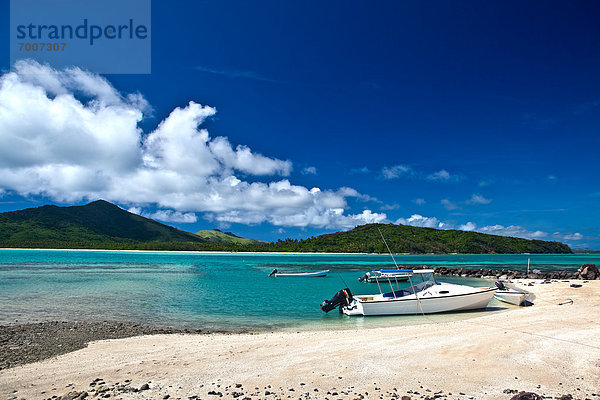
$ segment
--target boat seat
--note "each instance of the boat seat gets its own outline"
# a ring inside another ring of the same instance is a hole
[[[383,296],[385,298],[394,298],[401,297],[412,294],[412,291],[404,289],[405,290],[400,290],[392,292],[384,293]]]

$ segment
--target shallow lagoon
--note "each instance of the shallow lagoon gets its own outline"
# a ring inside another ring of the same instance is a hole
[[[359,283],[357,279],[370,269],[394,267],[391,257],[384,255],[344,255],[191,253],[42,250],[0,250],[0,323],[58,320],[116,320],[133,321],[163,326],[234,330],[313,329],[407,324],[467,318],[482,312],[427,316],[358,318],[342,316],[335,312],[324,314],[319,308],[320,302],[348,284],[355,293],[377,293],[377,284]],[[525,269],[530,257],[532,269],[549,270],[576,270],[583,263],[600,263],[600,255],[411,255],[395,257],[398,264],[479,268]],[[331,269],[330,275],[323,278],[267,278],[273,268],[292,271]],[[443,281],[486,287],[490,282],[477,279],[442,277]],[[493,308],[485,312],[497,312],[507,308],[499,303],[490,303]]]

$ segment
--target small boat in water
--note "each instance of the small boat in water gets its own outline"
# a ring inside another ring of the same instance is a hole
[[[278,277],[324,277],[331,271],[329,270],[314,271],[302,272],[280,272],[276,269],[274,269],[269,275],[269,277],[273,276]]]
[[[413,271],[410,269],[381,269],[379,270],[373,270],[366,273],[363,277],[358,278],[359,282],[378,283],[376,282],[386,281],[389,279],[393,281],[407,281],[412,274]]]
[[[495,292],[494,297],[498,300],[506,303],[515,305],[519,306],[524,303],[528,294],[527,292],[516,290],[517,289],[508,288],[500,281],[496,281],[495,285],[500,289]]]
[[[478,288],[462,285],[436,282],[433,269],[426,270],[414,270],[410,279],[410,287],[390,292],[373,295],[352,295],[348,288],[341,290],[330,300],[326,300],[320,305],[323,311],[328,312],[339,306],[341,312],[349,316],[396,315],[426,314],[480,309],[485,309],[497,289],[496,287],[484,287]]]

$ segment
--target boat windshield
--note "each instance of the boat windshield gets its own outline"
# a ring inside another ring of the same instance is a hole
[[[430,284],[426,286],[428,287],[436,284],[436,283],[434,276],[435,275],[431,272],[427,272],[425,273],[417,273],[412,276],[412,284],[416,286],[422,283],[425,283],[429,282]]]
[[[405,296],[420,292],[436,284],[435,277],[434,279],[433,273],[417,273],[412,276],[411,280],[412,286],[405,289],[400,290],[383,294],[383,297],[388,298],[396,298]]]

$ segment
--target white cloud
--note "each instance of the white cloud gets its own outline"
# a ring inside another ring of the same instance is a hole
[[[436,228],[440,229],[446,226],[438,218],[432,217],[425,217],[418,214],[414,214],[407,218],[400,218],[394,223],[399,224],[420,227]]]
[[[479,227],[473,222],[469,221],[454,228],[454,224],[440,221],[437,217],[425,217],[418,214],[414,214],[409,218],[400,218],[394,223],[404,225],[442,229],[456,229],[464,231],[472,231],[494,235],[514,237],[529,239],[539,239],[544,240],[549,234],[541,230],[531,231],[524,227],[519,225],[512,225],[506,226],[498,224]],[[585,238],[582,234],[578,233],[566,234],[561,234],[559,231],[552,234],[555,239],[576,241]]]
[[[247,224],[258,224],[266,222],[276,226],[297,227],[303,227],[308,226],[331,229],[350,228],[369,223],[379,223],[388,221],[386,213],[374,213],[370,210],[365,210],[359,214],[344,215],[344,208],[333,208],[309,207],[300,212],[272,214],[267,215],[263,213],[234,211],[221,213],[217,215],[209,215],[209,220],[213,220],[221,222],[225,222]]]
[[[447,210],[453,210],[461,208],[456,203],[452,202],[448,199],[443,199],[442,198],[441,203]]]
[[[525,238],[528,239],[539,239],[549,235],[545,232],[541,231],[530,231],[523,227],[518,225],[505,226],[497,224],[483,227],[475,229],[476,231],[489,234],[505,236]]]
[[[558,239],[565,240],[580,240],[584,238],[584,237],[581,233],[577,232],[568,234],[562,234],[559,232],[554,232],[552,236]]]
[[[442,199],[441,204],[448,210],[452,210],[461,209],[465,205],[485,205],[491,203],[493,199],[489,199],[477,194],[473,194],[470,199],[458,202],[454,202],[448,199]]]
[[[395,179],[405,175],[408,175],[412,173],[412,168],[408,166],[404,165],[396,165],[389,167],[382,167],[381,173],[384,179]]]
[[[426,179],[431,181],[444,182],[455,182],[460,180],[462,176],[458,175],[454,175],[450,174],[447,170],[443,169],[441,170],[433,173],[426,176]]]
[[[417,198],[413,200],[413,204],[414,203],[418,205],[422,205],[426,204],[426,200],[422,198]]]
[[[317,170],[316,167],[312,166],[310,166],[302,169],[301,173],[304,175],[315,175],[317,174]]]
[[[468,204],[473,204],[477,205],[478,204],[483,205],[491,203],[492,199],[488,199],[482,196],[477,194],[473,194],[471,198],[464,203]]]
[[[360,201],[367,202],[372,202],[381,203],[381,201],[376,198],[366,194],[362,194],[355,190],[355,189],[347,187],[341,187],[335,192],[344,197],[353,197],[359,199]]]
[[[194,223],[198,220],[197,216],[193,213],[183,213],[178,211],[168,210],[158,210],[152,213],[144,212],[141,207],[131,207],[126,211],[148,218],[165,222],[186,223]]]
[[[104,78],[78,69],[56,70],[32,61],[20,61],[13,70],[0,78],[0,189],[26,196],[42,195],[59,202],[103,199],[141,208],[151,206],[159,209],[154,216],[165,221],[191,222],[198,212],[215,221],[250,223],[268,222],[282,226],[348,227],[354,224],[386,220],[386,216],[366,210],[359,214],[346,214],[348,196],[366,200],[375,200],[350,188],[343,188],[337,191],[293,185],[286,179],[253,182],[248,176],[288,176],[292,169],[292,162],[260,155],[244,145],[232,145],[226,137],[211,137],[208,131],[199,127],[217,112],[214,108],[191,102],[185,107],[175,109],[151,132],[146,134],[137,126],[151,107],[140,94],[122,95]]]
[[[459,230],[468,231],[472,231],[476,229],[476,225],[470,221],[465,224],[459,226],[458,228]]]
[[[380,207],[381,210],[395,210],[401,208],[401,206],[397,203],[393,203],[395,204],[385,204]]]

